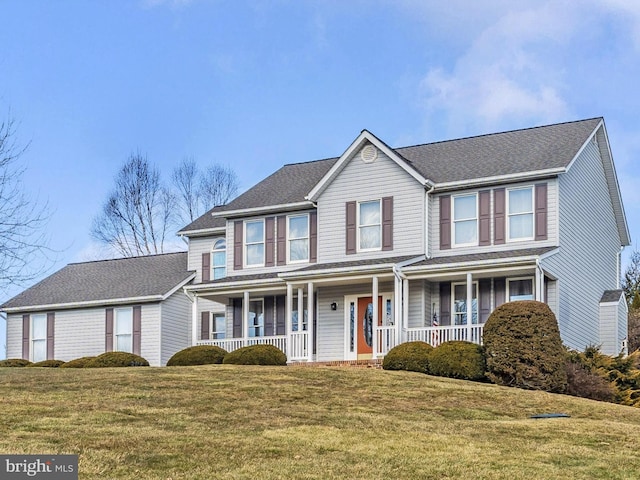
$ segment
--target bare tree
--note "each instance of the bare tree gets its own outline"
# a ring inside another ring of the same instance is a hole
[[[28,196],[22,189],[24,169],[17,162],[26,149],[18,147],[15,141],[14,121],[9,119],[0,123],[0,288],[4,288],[10,284],[22,284],[39,276],[45,269],[49,250],[44,228],[49,217],[48,206]]]
[[[106,202],[100,215],[95,218],[92,227],[92,236],[101,242],[109,245],[125,257],[163,253],[167,234],[171,227],[175,203],[175,198],[171,192],[161,184],[159,171],[149,163],[146,157],[139,154],[132,154],[116,176],[115,187]]]
[[[204,173],[200,172],[193,158],[185,158],[182,162],[174,171],[172,176],[173,184],[177,191],[176,195],[178,199],[181,220],[183,225],[191,222],[215,206],[225,204],[237,194],[239,182],[235,173],[231,168],[218,165],[210,166]]]

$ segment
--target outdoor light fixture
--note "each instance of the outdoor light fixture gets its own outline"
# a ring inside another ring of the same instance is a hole
[[[337,310],[337,304],[336,302],[332,302],[330,306],[333,311]]]

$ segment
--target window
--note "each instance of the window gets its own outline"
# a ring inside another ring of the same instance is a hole
[[[289,262],[303,262],[309,260],[309,214],[288,217],[288,248]]]
[[[245,266],[263,266],[264,264],[265,228],[264,230],[264,220],[257,220],[253,221],[247,221],[245,224]]]
[[[507,204],[508,218],[508,240],[530,240],[534,238],[534,229],[533,222],[534,218],[533,207],[533,187],[527,187],[508,190],[508,200]]]
[[[260,337],[264,336],[264,309],[263,300],[255,300],[249,302],[249,337]]]
[[[226,239],[218,239],[215,243],[213,249],[212,260],[212,271],[214,280],[222,278],[226,276]]]
[[[212,325],[213,329],[211,339],[224,339],[226,336],[226,319],[224,313],[213,313],[213,323]]]
[[[533,289],[533,278],[527,278],[525,279],[514,279],[508,281],[508,295],[509,301],[528,300],[534,300]]]
[[[31,331],[32,359],[33,362],[37,362],[47,360],[47,318],[46,314],[36,314],[31,316]]]
[[[133,308],[119,308],[114,310],[115,322],[115,351],[129,352],[129,353],[133,352]]]
[[[478,241],[477,196],[476,194],[453,196],[453,238],[455,246],[473,245],[477,245]]]
[[[358,243],[360,251],[381,249],[381,203],[379,199],[375,201],[364,202],[358,203]]]
[[[453,292],[452,299],[453,297],[453,315],[454,325],[467,325],[467,283],[462,283],[460,284],[452,284]],[[477,287],[477,282],[473,282],[472,291],[472,324],[478,324],[478,319]]]
[[[299,321],[298,302],[298,297],[294,297],[293,300],[292,323],[292,331],[296,332],[299,331],[308,331],[308,311],[306,307],[307,303],[307,299],[305,296],[303,299],[303,316],[301,326]]]

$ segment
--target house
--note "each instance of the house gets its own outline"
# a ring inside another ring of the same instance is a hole
[[[1,308],[7,315],[7,358],[26,358],[34,362],[49,359],[67,361],[84,356],[94,356],[112,350],[128,351],[140,355],[156,366],[164,365],[174,353],[191,345],[190,320],[191,303],[182,288],[194,279],[194,273],[187,271],[187,252],[160,255],[70,264],[7,302]]]
[[[154,365],[163,365],[174,352],[190,345],[216,345],[230,351],[246,345],[272,344],[284,351],[291,362],[364,360],[380,358],[399,343],[420,340],[436,345],[452,339],[481,343],[484,324],[493,310],[504,302],[531,299],[546,302],[557,316],[563,342],[575,350],[598,344],[605,354],[626,352],[627,308],[620,285],[622,249],[631,243],[604,121],[598,118],[394,149],[364,129],[339,158],[286,165],[226,205],[216,207],[178,232],[190,245],[184,253],[70,265],[1,306],[7,314],[8,357],[70,359],[114,349],[138,352]]]
[[[272,344],[286,352],[290,361],[329,361],[379,358],[398,343],[420,340],[435,344],[450,340],[481,342],[483,326],[492,310],[506,301],[533,299],[546,302],[556,314],[564,344],[575,349],[598,344],[606,354],[625,352],[627,311],[620,285],[622,249],[631,243],[605,126],[602,117],[579,121],[394,149],[365,129],[339,158],[286,165],[225,206],[217,207],[178,232],[189,240],[188,269],[196,272],[194,281],[184,288],[192,300],[192,344],[215,344],[229,351],[250,344]]]

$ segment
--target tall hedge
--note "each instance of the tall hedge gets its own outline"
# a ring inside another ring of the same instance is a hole
[[[565,353],[555,315],[546,304],[535,301],[517,301],[504,304],[493,311],[485,325],[483,334],[488,378],[496,384],[553,392],[564,392],[567,385],[567,374],[565,368]]]

